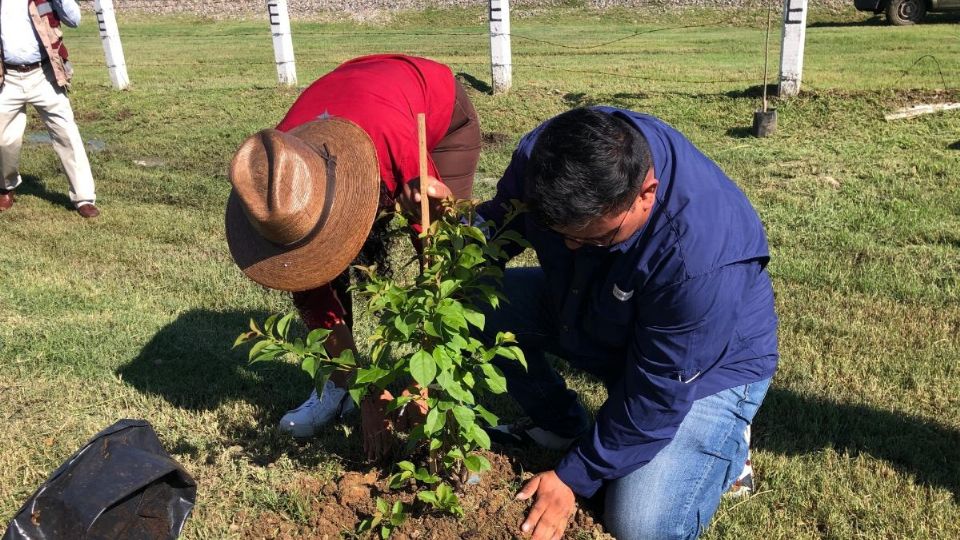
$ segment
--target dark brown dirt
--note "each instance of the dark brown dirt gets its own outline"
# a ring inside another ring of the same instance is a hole
[[[378,496],[392,503],[398,499],[413,510],[405,523],[394,531],[392,538],[399,540],[509,540],[522,538],[519,528],[531,503],[527,501],[515,501],[513,497],[523,481],[530,477],[530,472],[520,475],[516,472],[513,458],[489,452],[486,456],[491,463],[492,470],[482,474],[480,484],[464,486],[460,494],[466,517],[458,520],[448,515],[432,513],[416,501],[410,490],[387,490],[386,474],[376,470],[365,472],[347,472],[336,482],[324,484],[308,477],[298,479],[287,489],[299,497],[312,501],[306,523],[297,522],[273,512],[260,513],[244,531],[243,537],[276,540],[306,539],[319,540],[342,538],[342,533],[354,531],[361,520],[370,516],[375,510],[375,501]],[[606,540],[612,538],[606,534],[589,511],[580,508],[566,532],[565,538]]]

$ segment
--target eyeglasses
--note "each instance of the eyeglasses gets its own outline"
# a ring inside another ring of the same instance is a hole
[[[633,208],[631,205],[624,214],[618,226],[609,233],[605,235],[600,239],[584,239],[570,236],[554,231],[557,234],[566,241],[578,244],[584,246],[603,248],[610,248],[619,234],[626,219]]]

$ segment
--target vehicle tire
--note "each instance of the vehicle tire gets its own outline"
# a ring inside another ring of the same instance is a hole
[[[892,25],[901,26],[917,24],[922,21],[926,13],[926,0],[889,0],[886,9],[886,17],[888,22]]]

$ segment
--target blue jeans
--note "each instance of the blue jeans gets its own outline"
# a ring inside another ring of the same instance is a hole
[[[606,482],[604,525],[618,540],[695,538],[707,527],[720,502],[721,497],[738,477],[747,458],[748,448],[744,433],[759,408],[770,384],[769,379],[724,390],[696,401],[671,442],[647,464],[626,476]],[[551,313],[542,271],[537,268],[507,269],[502,289],[509,301],[496,310],[487,309],[485,334],[489,339],[499,331],[509,330],[515,333],[527,359],[529,370],[525,371],[514,362],[497,361],[507,379],[509,393],[537,426],[566,437],[578,437],[590,429],[590,418],[573,393],[545,358],[545,352],[565,357],[555,346],[557,331]]]

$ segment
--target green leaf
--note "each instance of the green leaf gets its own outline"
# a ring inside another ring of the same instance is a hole
[[[479,365],[485,377],[484,381],[492,393],[497,394],[504,394],[507,390],[507,381],[501,370],[492,364],[488,363],[484,363]]]
[[[389,374],[389,371],[378,367],[371,367],[369,368],[359,368],[357,371],[357,376],[355,382],[358,384],[367,383],[371,383],[375,384],[379,382]]]
[[[449,503],[451,496],[454,496],[451,487],[445,483],[440,483],[435,490],[437,498],[441,503]]]
[[[249,327],[251,331],[252,332],[257,335],[261,335],[262,333],[256,322],[252,317],[249,322]]]
[[[470,432],[471,439],[477,443],[480,447],[485,449],[489,449],[491,445],[491,442],[488,434],[479,425],[475,424],[474,425]]]
[[[474,398],[472,394],[464,389],[461,384],[454,379],[451,371],[442,371],[437,377],[437,382],[450,396],[459,401],[474,404]]]
[[[396,329],[402,334],[404,338],[409,338],[411,334],[412,330],[410,326],[399,316],[395,316],[393,319],[393,324]]]
[[[490,426],[496,426],[499,420],[497,416],[481,405],[477,404],[474,408],[475,412]]]
[[[461,405],[456,405],[452,411],[454,417],[460,425],[465,429],[470,429],[475,423],[476,414],[470,409]]]
[[[404,471],[408,471],[412,473],[415,472],[415,467],[413,463],[409,461],[400,461],[397,465],[400,469]]]
[[[469,348],[469,344],[468,340],[459,334],[455,334],[451,336],[446,345],[453,351],[458,352],[464,349]]]
[[[274,335],[274,331],[276,322],[280,314],[275,314],[268,317],[264,324],[265,333],[269,335]]]
[[[389,514],[389,506],[388,502],[384,499],[377,497],[376,501],[376,505],[377,509],[381,514],[385,515]]]
[[[470,471],[479,473],[491,469],[491,465],[485,457],[475,454],[470,454],[464,460],[464,464]]]
[[[436,347],[433,352],[433,358],[436,364],[440,369],[442,371],[449,371],[453,366],[453,362],[449,353],[444,347]]]
[[[428,335],[432,337],[441,338],[443,337],[439,332],[435,324],[432,320],[424,320],[424,332]]]
[[[407,480],[413,476],[413,473],[408,471],[404,471],[391,475],[388,479],[388,484],[391,489],[399,489]]]
[[[327,338],[331,332],[331,330],[322,328],[317,328],[309,332],[306,339],[306,345],[310,347],[317,343],[325,342]]]
[[[281,338],[286,339],[290,324],[295,315],[295,312],[290,312],[281,318],[277,323],[277,333]]]
[[[250,363],[257,361],[260,354],[265,348],[272,344],[272,342],[266,339],[259,341],[252,346],[249,352],[248,356]]]
[[[414,354],[410,360],[410,372],[413,377],[421,387],[426,387],[432,383],[437,373],[437,364],[432,356],[425,351],[421,349]]]
[[[421,491],[417,493],[417,498],[422,501],[427,503],[435,507],[439,506],[439,502],[437,496],[434,492],[430,491]]]
[[[253,336],[253,332],[246,332],[240,334],[236,339],[232,347],[231,348],[233,349],[242,344],[250,340]]]
[[[356,361],[353,350],[349,349],[346,349],[341,352],[339,356],[331,359],[331,362],[342,365],[351,367],[356,365]]]
[[[419,481],[427,484],[431,484],[435,483],[439,481],[438,477],[429,473],[426,468],[420,467],[415,474],[415,478]]]
[[[438,432],[444,426],[446,418],[446,414],[439,411],[438,409],[434,408],[429,411],[424,425],[424,432],[428,435]]]
[[[487,239],[483,232],[479,228],[471,226],[465,226],[460,229],[464,235],[472,238],[483,244],[487,244]]]
[[[360,403],[367,392],[367,385],[363,385],[358,387],[354,386],[349,389],[349,393],[355,405],[359,408]]]
[[[439,290],[441,298],[446,298],[454,291],[459,287],[459,283],[454,280],[445,280],[440,283]]]
[[[442,443],[443,444],[441,439],[434,438],[430,440],[429,449],[430,451],[434,451],[442,447]]]
[[[311,380],[315,378],[318,366],[316,357],[312,356],[306,356],[301,363],[301,369],[307,373],[310,376]]]
[[[463,311],[463,315],[466,321],[478,329],[483,330],[485,323],[485,316],[479,312],[466,307],[464,307]]]

